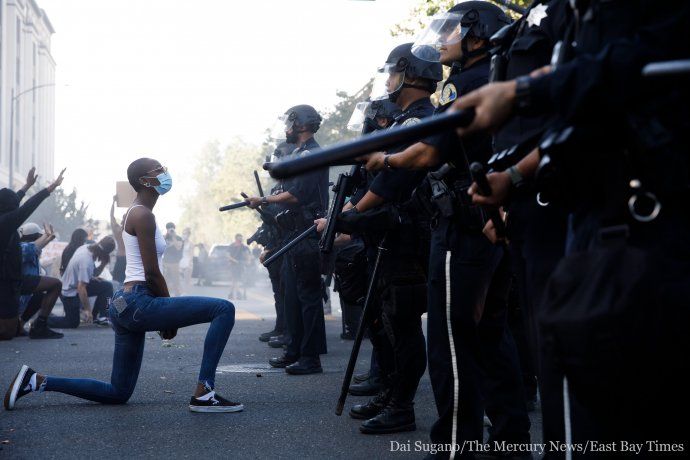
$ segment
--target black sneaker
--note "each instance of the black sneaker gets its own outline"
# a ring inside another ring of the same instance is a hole
[[[47,327],[45,324],[41,325],[36,325],[35,321],[30,330],[29,335],[30,339],[60,339],[64,337],[64,334],[55,331]]]
[[[13,410],[16,402],[20,398],[32,392],[30,381],[32,377],[36,372],[24,364],[13,380],[5,395],[4,402],[4,406],[6,410]]]
[[[213,390],[200,398],[192,397],[189,406],[190,411],[202,413],[222,413],[239,412],[243,410],[244,406],[239,403],[229,401],[216,393]]]

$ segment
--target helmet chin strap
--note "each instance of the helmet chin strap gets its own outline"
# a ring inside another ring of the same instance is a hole
[[[416,85],[407,83],[403,83],[403,85],[395,91],[388,96],[391,102],[395,103],[399,97],[403,89],[407,88],[418,89],[424,91],[430,92],[434,93],[430,89],[429,85]]]
[[[464,68],[468,60],[472,58],[480,56],[489,52],[490,48],[488,45],[483,46],[474,50],[470,51],[467,46],[467,41],[463,39],[461,43],[462,55],[458,62],[460,67],[460,69]]]

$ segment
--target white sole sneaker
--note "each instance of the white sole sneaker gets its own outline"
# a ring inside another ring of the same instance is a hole
[[[191,412],[204,413],[230,413],[239,412],[243,411],[244,407],[243,405],[227,406],[199,406],[190,404],[189,408]]]
[[[21,384],[25,376],[29,369],[28,365],[23,365],[13,381],[5,396],[4,401],[4,405],[6,410],[13,410],[15,405],[17,395],[20,389]]]

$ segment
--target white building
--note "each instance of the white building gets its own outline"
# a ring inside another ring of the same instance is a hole
[[[34,0],[0,0],[0,187],[8,186],[11,176],[15,188],[22,185],[27,172],[32,166],[36,166],[38,174],[44,179],[54,178],[54,92],[55,64],[50,51],[51,37],[54,31],[45,11],[40,8]]]

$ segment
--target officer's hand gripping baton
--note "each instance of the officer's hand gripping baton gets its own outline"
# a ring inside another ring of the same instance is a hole
[[[460,127],[468,126],[472,121],[475,113],[473,108],[470,108],[423,119],[418,123],[375,132],[351,141],[338,143],[323,149],[315,150],[304,156],[279,161],[266,166],[273,177],[280,178],[290,177],[337,164],[341,164],[345,161],[351,162],[354,158],[374,152],[383,151],[404,143],[418,141],[425,137]]]
[[[488,181],[482,164],[478,162],[473,162],[470,166],[470,170],[472,178],[476,184],[480,195],[489,196],[493,193],[491,187]],[[483,206],[494,226],[497,238],[500,239],[504,238],[506,230],[504,221],[501,217],[499,209],[493,206]]]
[[[336,233],[336,225],[337,219],[343,209],[347,197],[353,193],[360,166],[353,166],[349,173],[341,173],[333,189],[335,193],[327,218],[327,223],[322,235],[319,245],[320,249],[323,254],[328,254],[332,252]]]

